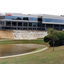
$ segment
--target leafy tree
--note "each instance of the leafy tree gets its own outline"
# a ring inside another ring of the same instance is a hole
[[[52,34],[55,30],[56,32],[56,30],[52,28],[48,28],[47,33],[50,34]]]
[[[64,45],[64,32],[59,32],[58,39],[59,37],[58,43],[59,41],[59,45]]]
[[[55,41],[59,40],[58,39],[58,35],[57,37],[58,33],[59,32],[55,31],[53,32],[51,33],[53,34],[49,34],[48,37],[49,38],[51,39],[49,40],[53,42],[53,50],[54,52],[54,47]]]
[[[50,39],[47,35],[46,37],[45,35],[44,40],[46,43],[50,41]]]
[[[44,41],[47,42],[49,42],[50,46],[53,46],[53,52],[54,50],[54,46],[57,46],[64,45],[64,32],[58,31],[51,28],[52,29],[48,29],[47,33],[48,31],[48,35],[44,37]]]
[[[57,42],[58,38],[58,31],[55,30],[51,28],[52,29],[48,29],[47,33],[48,31],[48,34],[45,38],[44,36],[44,41],[46,42],[50,42],[48,43],[53,42],[53,52],[54,50],[54,45],[56,40]],[[45,39],[46,39],[46,40],[45,41]]]

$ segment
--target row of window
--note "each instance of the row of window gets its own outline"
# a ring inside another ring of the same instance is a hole
[[[0,27],[0,31],[1,29],[4,30],[44,30],[44,31],[48,29],[49,28],[32,28],[28,27],[30,28],[22,27]],[[59,30],[63,30],[63,28],[58,28],[60,27],[55,28],[54,26],[54,29]]]
[[[36,26],[39,27],[45,27],[45,24],[39,23],[32,23],[22,22],[18,22],[18,25],[17,22],[6,22],[6,26],[28,26],[33,27],[31,26],[36,27]],[[47,24],[46,23],[46,27],[59,27],[59,25]],[[61,28],[64,28],[64,25],[60,25]],[[1,26],[1,22],[0,24]]]
[[[64,23],[64,20],[58,19],[45,18],[44,17],[42,21],[42,18],[30,17],[23,17],[11,16],[5,16],[5,19],[9,19],[16,20],[27,20],[32,21],[36,21],[49,22],[53,22],[60,23]]]
[[[34,23],[28,22],[30,23],[24,22],[18,22],[18,25],[17,22],[8,22],[10,21],[6,22],[6,26],[21,26],[25,27],[23,26],[28,27],[33,27],[31,26],[36,27],[38,27],[43,28],[41,27],[51,28],[60,29],[58,28],[63,29],[64,29],[64,25],[60,25],[54,24],[56,25],[50,24],[46,24],[38,23]],[[5,22],[1,21],[0,22],[0,26],[5,26]]]
[[[16,20],[25,20],[34,21],[38,21],[38,18],[34,17],[23,17],[11,16],[5,16],[5,19],[9,19]]]
[[[60,23],[64,23],[64,20],[58,19],[53,19],[47,18],[43,18],[43,22],[49,22]]]
[[[41,23],[31,23],[23,22],[25,23],[21,22],[18,22],[18,25],[17,22],[6,22],[6,26],[30,26],[37,27],[35,26],[41,27]]]
[[[6,22],[6,26],[28,26],[33,27],[31,26],[36,27],[45,27],[45,26],[49,28],[49,27],[53,28],[51,27],[57,27],[64,28],[64,25],[58,25],[54,24],[56,25],[50,24],[45,24],[47,25],[40,23],[32,23],[22,22],[18,22],[18,25],[17,22]],[[0,21],[0,26],[2,24]]]
[[[23,27],[25,28],[19,27],[2,27],[3,30],[43,30],[40,28],[27,28]],[[45,31],[45,28],[44,29]]]

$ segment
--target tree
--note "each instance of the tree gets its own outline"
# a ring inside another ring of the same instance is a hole
[[[47,33],[50,34],[52,34],[55,30],[56,32],[56,30],[52,28],[48,28]]]
[[[49,40],[53,42],[53,52],[54,50],[54,45],[55,41],[59,40],[58,39],[58,35],[57,37],[58,33],[57,31],[53,31],[52,34],[49,34],[48,37],[49,38],[51,39]]]
[[[45,37],[44,38],[45,43],[46,42],[50,42],[48,43],[53,42],[53,52],[54,50],[54,45],[56,40],[57,42],[58,38],[58,31],[55,30],[51,28],[47,30],[48,35]]]

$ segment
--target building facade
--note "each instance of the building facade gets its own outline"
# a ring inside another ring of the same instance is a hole
[[[0,30],[34,30],[47,31],[48,28],[54,28],[54,29],[62,31],[64,28],[64,17],[62,16],[48,15],[45,14],[41,15],[35,15],[27,14],[29,15],[15,13],[6,13],[4,14],[0,14]]]

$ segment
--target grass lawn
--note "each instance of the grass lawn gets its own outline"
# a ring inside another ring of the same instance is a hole
[[[0,59],[0,64],[64,64],[64,46],[61,46],[53,48],[55,49],[55,51],[51,51],[54,49],[51,47],[50,46],[47,50],[36,53],[28,55],[16,57],[3,59]],[[44,39],[38,39],[36,40],[10,40],[0,41],[0,44],[18,44],[25,43],[28,44],[26,43],[37,44],[42,44],[49,45],[42,40]],[[38,49],[36,50],[38,50],[42,49],[40,48]]]
[[[6,40],[0,41],[0,44],[31,44],[29,43],[34,44],[39,44],[48,45],[48,43],[46,43],[42,40],[44,39],[37,39],[35,40]]]
[[[52,51],[52,47],[51,47],[44,51],[33,54],[23,56],[17,57],[12,58],[0,59],[0,64],[64,64],[64,46],[58,46],[60,47],[55,47],[55,51]]]

